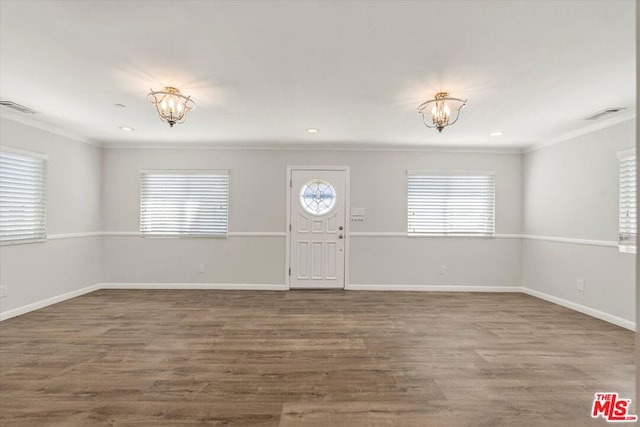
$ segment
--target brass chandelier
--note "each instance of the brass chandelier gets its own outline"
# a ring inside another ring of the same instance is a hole
[[[166,87],[161,91],[155,91],[151,88],[148,98],[156,108],[161,120],[167,122],[171,128],[176,124],[180,124],[185,121],[187,112],[195,109],[195,102],[188,96],[184,96],[176,87]]]
[[[424,124],[430,128],[436,128],[441,133],[444,128],[457,122],[460,111],[466,104],[467,100],[463,100],[458,98],[449,97],[449,93],[445,92],[440,92],[436,94],[434,99],[422,103],[418,108],[418,112],[422,115]]]

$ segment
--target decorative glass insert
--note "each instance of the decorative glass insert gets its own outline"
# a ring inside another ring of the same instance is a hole
[[[302,207],[310,214],[318,216],[323,215],[331,211],[335,205],[336,199],[336,192],[334,186],[329,182],[320,178],[316,178],[303,185],[300,194],[300,202]]]

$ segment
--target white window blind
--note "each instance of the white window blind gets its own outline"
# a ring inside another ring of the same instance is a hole
[[[455,236],[493,236],[495,232],[495,176],[493,172],[408,172],[408,235]]]
[[[171,171],[143,171],[141,175],[140,226],[141,235],[210,237],[219,236],[227,237],[228,225],[228,202],[229,180],[228,171]]]
[[[619,173],[619,243],[622,250],[632,252],[636,245],[637,224],[636,213],[636,153],[632,150],[623,152],[618,155],[620,164]]]
[[[46,239],[46,157],[37,154],[31,155],[4,147],[0,152],[0,244],[27,243]]]

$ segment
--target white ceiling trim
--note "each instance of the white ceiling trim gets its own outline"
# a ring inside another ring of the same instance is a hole
[[[527,145],[523,148],[519,147],[474,147],[454,146],[450,147],[442,146],[397,146],[381,144],[337,145],[324,145],[320,142],[279,145],[256,145],[238,144],[226,145],[217,143],[183,144],[151,144],[139,143],[113,144],[106,142],[96,141],[68,130],[62,129],[34,118],[28,117],[23,113],[9,111],[5,108],[0,108],[0,118],[16,122],[65,137],[78,142],[105,149],[184,150],[251,150],[274,151],[358,151],[381,152],[422,152],[455,153],[508,154],[524,154],[548,147],[628,121],[636,119],[636,109],[621,113],[609,119],[600,121],[587,127],[562,134],[545,142]]]
[[[636,110],[626,111],[608,119],[597,122],[583,128],[568,132],[560,135],[547,141],[525,147],[522,151],[523,153],[527,153],[551,146],[585,135],[604,129],[608,128],[627,121],[634,120],[636,117]]]
[[[104,144],[101,148],[108,149],[117,149],[121,150],[134,149],[139,149],[158,150],[162,149],[171,150],[240,150],[285,151],[354,151],[385,152],[429,152],[462,153],[503,154],[521,154],[523,149],[516,147],[512,148],[506,147],[502,148],[488,147],[450,147],[432,146],[424,147],[402,146],[395,146],[391,145],[385,146],[361,144],[357,146],[346,145],[342,146],[324,146],[320,143],[299,145],[293,144],[279,146],[277,145],[265,145],[261,146],[245,145],[192,144],[178,145],[173,144],[159,145],[148,145],[136,143],[130,143],[128,144]]]
[[[26,113],[22,113],[10,111],[5,108],[0,108],[0,116],[1,118],[19,123],[68,138],[78,142],[98,147],[103,147],[99,142],[95,141],[71,131],[63,129],[41,121],[36,118],[29,117]]]

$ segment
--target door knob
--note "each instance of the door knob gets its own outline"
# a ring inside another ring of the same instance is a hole
[[[344,235],[343,237],[343,234],[339,234],[338,238],[341,239],[343,239]]]
[[[339,226],[339,230],[343,230],[343,226]]]

